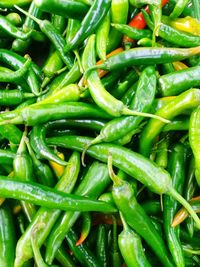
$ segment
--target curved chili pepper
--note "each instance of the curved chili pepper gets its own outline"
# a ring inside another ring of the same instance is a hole
[[[112,189],[112,194],[116,205],[126,221],[148,244],[157,256],[164,266],[173,266],[163,241],[161,237],[154,227],[151,221],[137,201],[135,197],[135,192],[127,181],[121,179],[115,175],[112,169],[112,156],[108,156],[108,164],[109,174],[114,183]]]
[[[42,32],[49,38],[56,48],[62,59],[69,69],[73,66],[73,60],[71,54],[67,53],[67,54],[64,52],[65,42],[64,38],[59,32],[53,25],[50,21],[46,20],[41,20],[33,16],[27,12],[20,8],[16,6],[17,9],[21,12],[35,21],[39,26]]]
[[[172,186],[170,176],[168,172],[161,168],[156,165],[155,163],[139,154],[122,147],[112,144],[99,144],[89,147],[86,153],[97,159],[107,163],[108,154],[111,153],[113,158],[113,164],[117,167],[136,179],[141,182],[145,185],[152,191],[159,194],[164,194],[170,195],[184,206],[188,211],[196,223],[200,225],[198,216],[194,212],[191,207],[185,199],[180,195],[176,191]],[[56,145],[81,151],[83,151],[87,145],[91,142],[91,138],[79,136],[64,136],[66,137],[49,138],[47,143]]]
[[[75,35],[78,31],[80,29],[81,23],[79,20],[73,19],[68,19],[67,29],[65,30],[67,30],[66,35],[66,43],[69,44],[67,43],[71,42]]]
[[[200,94],[199,89],[190,89],[176,97],[176,98],[172,100],[157,111],[156,114],[160,114],[164,117],[170,119],[171,119],[178,115],[182,114],[184,110],[188,110],[189,109],[191,110],[199,106],[200,100]],[[164,126],[164,123],[160,121],[153,119],[151,119],[143,131],[140,138],[140,151],[143,155],[148,156],[150,155],[151,149],[155,139],[159,134]]]
[[[12,49],[17,52],[22,53],[24,53],[28,48],[31,43],[32,39],[33,38],[30,38],[24,41],[19,39],[14,40],[12,44]],[[36,23],[31,19],[28,17],[26,17],[24,23],[22,27],[23,31],[34,31],[36,27]],[[29,14],[33,15],[35,17],[40,18],[42,13],[40,9],[36,6],[34,1],[32,1],[30,5],[28,10]]]
[[[4,49],[0,49],[0,61],[9,65],[16,70],[20,69],[22,67],[26,60],[22,57],[15,53],[9,50]],[[39,74],[36,69],[34,64],[31,64],[30,69],[28,72],[28,74],[26,80],[31,90],[36,96],[39,95],[39,81],[38,81],[40,78]],[[37,71],[37,75],[36,73]]]
[[[88,74],[87,81],[91,95],[96,104],[104,110],[109,114],[113,116],[118,117],[121,115],[133,115],[147,117],[154,117],[154,114],[151,114],[137,111],[128,109],[121,101],[114,98],[111,94],[106,91],[101,82],[96,71],[91,69],[93,69],[92,64],[95,64],[95,36],[91,35],[89,39],[86,47],[84,51],[82,60],[83,64],[83,68],[88,71],[89,70],[90,70],[90,74]],[[103,65],[106,61],[115,56],[111,56],[113,57],[108,58],[103,64],[99,65],[98,66],[98,67]],[[163,118],[161,118],[157,117],[157,119],[163,120]],[[167,121],[164,119],[165,122],[169,122]],[[89,56],[90,53],[90,58]]]
[[[98,198],[101,193],[105,190],[110,183],[110,179],[108,174],[107,165],[94,161],[88,170],[86,174],[76,190],[75,189],[75,194],[80,195],[84,195],[90,197],[94,199]],[[54,258],[55,253],[60,246],[65,237],[65,236],[68,231],[74,224],[80,215],[80,212],[66,212],[57,222],[51,232],[47,240],[46,259],[47,264],[51,264]]]
[[[169,249],[171,253],[176,266],[185,266],[184,256],[183,255],[183,251],[180,240],[178,229],[174,229],[171,225],[176,211],[178,206],[178,202],[175,201],[172,197],[168,196],[164,196],[164,201],[163,205],[164,211],[163,217],[164,215],[164,225],[165,233]],[[185,171],[184,166],[186,162],[186,150],[183,144],[177,143],[173,148],[172,153],[169,158],[169,160],[168,169],[172,177],[172,183],[174,188],[182,195],[184,183],[185,177]]]
[[[129,107],[131,110],[135,110],[141,112],[149,112],[155,96],[156,88],[156,73],[154,67],[149,66],[143,71],[138,82],[136,92],[134,98],[131,102]],[[100,134],[93,140],[91,145],[96,143],[103,142],[111,142],[121,138],[133,130],[136,129],[143,119],[142,117],[137,116],[135,117],[127,116],[125,117],[121,117],[111,120],[107,123],[105,125],[101,130]],[[146,87],[149,87],[147,92]]]
[[[37,180],[39,181],[39,183],[46,185],[50,187],[53,187],[55,184],[55,182],[52,171],[49,166],[38,159],[37,158],[32,149],[29,143],[28,139],[25,139],[28,150],[30,156],[32,160],[34,172]]]
[[[81,24],[81,26],[80,28],[72,40],[69,42],[68,43],[66,47],[66,52],[67,52],[75,48],[83,41],[92,33],[95,31],[102,21],[106,15],[109,9],[111,4],[111,0],[95,0],[92,5],[87,14],[84,18]]]
[[[3,82],[16,82],[20,80],[28,71],[31,65],[31,60],[32,59],[28,58],[24,65],[18,70],[14,72],[0,72],[0,81]]]
[[[42,10],[48,12],[62,16],[67,17],[74,19],[81,19],[87,14],[88,10],[89,9],[87,5],[78,1],[74,1],[66,0],[68,1],[56,0],[51,0],[51,2],[48,1],[50,0],[34,0],[36,6]]]
[[[190,1],[188,0],[181,0],[177,1],[177,2],[171,14],[170,13],[170,18],[172,18],[172,19],[180,16],[188,2]]]
[[[6,36],[8,35],[14,37],[14,38],[18,38],[22,40],[26,40],[27,39],[31,36],[32,32],[30,31],[26,33],[22,31],[15,26],[5,17],[1,15],[0,16],[0,36],[2,32]]]
[[[189,133],[189,140],[195,160],[195,175],[197,183],[200,185],[200,158],[199,151],[197,148],[197,146],[199,138],[199,127],[200,113],[200,109],[198,106],[192,113],[190,118]]]
[[[39,247],[43,244],[49,233],[51,229],[61,213],[59,209],[51,210],[41,207],[37,212],[34,218],[24,233],[19,240],[17,245],[16,252],[16,263],[20,266],[29,259],[33,257],[33,253],[31,247],[31,233],[34,228],[41,224],[45,224],[45,228],[42,233],[38,233],[36,237]],[[70,164],[67,166],[63,175],[55,187],[57,190],[69,193],[73,190],[75,183],[77,180],[80,169],[80,156],[78,152],[74,152],[70,158],[69,161]]]
[[[79,238],[76,243],[77,246],[83,243],[89,234],[91,229],[92,223],[92,221],[91,214],[86,212],[87,213],[83,213],[82,216],[81,232],[81,234]],[[100,200],[99,198],[98,200]]]

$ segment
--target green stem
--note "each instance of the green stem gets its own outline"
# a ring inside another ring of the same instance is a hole
[[[170,195],[180,203],[181,203],[191,216],[194,220],[198,228],[200,229],[200,220],[199,218],[195,212],[190,204],[173,188],[170,188],[170,189],[167,194]]]

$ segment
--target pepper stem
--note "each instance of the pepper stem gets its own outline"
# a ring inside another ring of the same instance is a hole
[[[171,189],[168,192],[169,196],[170,195],[180,203],[183,205],[183,206],[188,212],[191,216],[195,222],[198,228],[200,229],[200,220],[196,213],[195,212],[190,204],[173,188],[169,188]]]
[[[112,156],[110,152],[108,155],[108,161],[107,166],[108,164],[108,169],[109,175],[111,179],[114,183],[116,185],[120,185],[122,184],[122,180],[115,174],[112,166]]]
[[[90,143],[86,145],[82,153],[81,158],[82,165],[85,167],[86,165],[84,161],[85,157],[85,155],[89,147],[93,145],[102,142],[100,141],[104,139],[101,137],[103,136],[99,135],[94,139],[90,142]]]
[[[15,8],[25,15],[29,17],[33,20],[39,25],[40,24],[42,20],[41,20],[30,14],[29,13],[18,6],[16,5],[14,5]]]
[[[140,116],[152,118],[157,119],[165,123],[170,123],[170,120],[164,118],[156,115],[154,114],[146,113],[144,112],[134,111],[127,108],[124,108],[122,112],[123,115],[127,115]]]

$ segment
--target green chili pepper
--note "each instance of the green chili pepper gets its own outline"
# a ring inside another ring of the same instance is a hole
[[[24,53],[28,48],[31,43],[32,39],[33,38],[30,38],[24,41],[19,39],[14,40],[12,44],[12,49],[17,52],[22,53]],[[31,31],[35,30],[36,26],[36,24],[33,20],[28,17],[27,16],[22,27],[23,31]],[[34,1],[32,1],[30,5],[28,10],[29,14],[30,14],[38,18],[40,18],[40,17],[42,13],[40,9],[35,5]],[[32,35],[31,37],[33,37]]]
[[[172,197],[168,196],[164,196],[164,202],[163,206],[164,210],[164,225],[165,233],[168,244],[169,249],[171,253],[176,266],[185,266],[184,255],[183,257],[183,252],[179,236],[178,229],[173,228],[171,225],[178,206],[178,202],[175,201]],[[182,195],[184,183],[185,177],[185,168],[184,168],[186,161],[186,150],[183,144],[177,143],[173,148],[172,153],[169,158],[169,160],[168,169],[172,177],[172,183],[174,188]]]
[[[185,7],[189,1],[190,0],[178,0],[171,14],[170,13],[170,18],[174,19],[175,18],[179,17],[183,11]]]
[[[12,165],[14,157],[15,157],[15,153],[6,149],[7,150],[0,149],[0,161],[2,164],[6,164],[7,166],[7,164]]]
[[[38,159],[37,158],[34,153],[30,145],[28,140],[26,140],[26,144],[28,149],[29,154],[32,160],[34,172],[37,179],[40,183],[46,185],[50,187],[53,187],[55,184],[55,182],[52,171],[49,166]]]
[[[197,224],[199,224],[199,219],[185,199],[180,195],[176,191],[172,186],[170,176],[168,172],[161,168],[156,165],[155,163],[139,154],[122,147],[112,144],[99,144],[89,147],[86,153],[97,159],[107,163],[108,154],[111,153],[113,158],[113,164],[117,167],[136,179],[141,182],[146,186],[152,191],[159,194],[163,194],[164,193],[170,195],[184,206],[188,211]],[[92,139],[87,137],[73,136],[61,136],[63,137],[52,138],[54,137],[48,139],[48,143],[81,151],[83,151],[87,145],[91,142]]]
[[[51,0],[49,3],[49,0],[34,0],[36,6],[42,10],[55,14],[57,14],[61,16],[68,17],[74,19],[81,19],[86,15],[88,11],[88,7],[86,4],[82,3],[79,1],[74,1],[66,0],[68,1],[56,0]]]
[[[33,16],[27,12],[17,6],[15,6],[18,10],[24,14],[29,17],[36,22],[39,26],[42,32],[49,38],[56,48],[60,56],[69,69],[73,66],[73,61],[72,57],[68,52],[67,54],[64,52],[65,42],[64,38],[59,32],[53,25],[50,21],[46,20],[41,20]]]
[[[21,69],[26,60],[24,58],[13,52],[5,49],[0,49],[0,61],[9,65],[16,70]],[[31,64],[30,69],[28,72],[28,74],[26,80],[31,90],[35,95],[39,95],[39,81],[38,81],[40,78],[38,73],[34,64]]]
[[[140,267],[144,266],[145,267],[149,267],[151,266],[145,256],[144,251],[140,237],[131,229],[123,218],[123,214],[120,214],[123,225],[123,231],[119,234],[118,239],[119,247],[126,264],[129,267],[135,266]]]
[[[127,22],[128,13],[129,9],[129,5],[128,0],[112,0],[111,5],[111,21],[112,23],[121,24],[126,24]],[[111,27],[109,34],[107,45],[107,52],[109,53],[120,46],[120,41],[122,38],[122,34],[114,28]],[[123,9],[123,13],[122,11]]]
[[[169,139],[167,135],[165,134],[164,134],[160,136],[160,140],[156,149],[157,151],[156,155],[156,159],[155,161],[158,165],[159,166],[165,168],[167,167],[168,159],[168,153]]]
[[[183,60],[192,56],[200,53],[200,47],[191,48],[185,49],[177,48],[155,47],[153,48],[134,48],[127,51],[122,52],[116,55],[114,55],[108,58],[104,61],[104,63],[92,67],[88,69],[88,73],[85,74],[87,74],[94,69],[101,69],[110,71],[115,70],[122,69],[125,67],[129,67],[133,65],[141,65],[139,64],[145,65],[149,64],[150,61],[152,65],[153,64],[160,64],[167,63],[175,61]]]
[[[152,201],[148,201],[141,203],[141,205],[145,212],[149,215],[156,215],[160,213],[161,213],[161,203],[159,201],[153,200]]]
[[[0,90],[0,105],[5,106],[12,106],[20,104],[26,99],[28,99],[33,97],[35,96],[31,93],[24,93],[20,90],[16,89],[16,90],[11,89],[13,90]]]
[[[32,59],[28,58],[24,65],[18,70],[14,72],[0,72],[0,82],[16,82],[20,80],[26,73],[29,69],[31,65],[31,60]]]
[[[192,149],[194,155],[195,161],[195,175],[198,185],[200,184],[200,165],[199,152],[197,148],[198,147],[199,133],[199,127],[200,113],[200,109],[198,106],[192,113],[190,118],[189,133],[189,139],[190,145]]]
[[[31,159],[28,154],[26,150],[25,140],[26,136],[26,130],[23,135],[20,143],[15,157],[13,162],[13,166],[14,174],[17,180],[20,181],[33,181],[33,168]],[[28,203],[24,201],[21,201],[21,205],[24,212],[28,220],[31,221],[31,219],[36,212],[35,206],[31,203]]]
[[[13,5],[26,5],[32,2],[30,1],[32,0],[1,0],[0,7],[3,8],[11,8],[15,6]]]
[[[142,112],[128,109],[120,100],[118,100],[106,91],[101,82],[96,71],[94,70],[88,74],[87,81],[91,95],[96,104],[104,110],[109,114],[113,116],[118,117],[121,115],[132,115],[148,117],[154,117],[154,115],[152,114]],[[91,66],[95,64],[95,35],[91,35],[89,39],[86,47],[83,54],[83,58],[82,60],[83,64],[83,68],[86,70],[91,70]],[[161,118],[157,117],[157,119],[164,120]],[[163,120],[167,123],[169,121]],[[97,65],[100,66],[102,65]]]
[[[67,44],[71,42],[75,35],[78,31],[80,29],[81,23],[79,20],[73,19],[68,19],[68,22],[66,32],[66,42]]]
[[[194,17],[199,20],[200,20],[200,5],[198,4],[200,4],[198,0],[192,0],[193,7],[194,13]]]
[[[45,142],[46,128],[41,125],[42,124],[34,126],[31,132],[30,139],[31,145],[38,157],[42,159],[47,159],[55,162],[60,165],[66,165],[67,163],[67,162],[61,159],[49,148],[47,146]]]
[[[41,207],[37,212],[34,218],[18,242],[16,252],[16,266],[20,266],[34,255],[31,248],[31,233],[34,228],[41,224],[45,224],[45,228],[42,233],[40,233],[36,236],[39,247],[43,244],[48,235],[57,219],[61,213],[59,209],[51,210]],[[69,160],[69,164],[66,168],[61,178],[57,184],[55,188],[60,191],[67,192],[65,193],[70,193],[74,187],[76,181],[80,170],[80,156],[78,152],[74,152]]]
[[[83,213],[81,217],[82,217],[81,228],[81,233],[79,238],[77,242],[76,241],[76,245],[79,245],[83,243],[88,236],[90,232],[92,225],[92,221],[91,214],[88,212],[84,212],[86,213]],[[100,200],[99,198],[98,200]]]
[[[9,13],[7,16],[6,14],[6,18],[14,25],[17,26],[21,26],[22,22],[22,20],[19,14],[14,12]]]
[[[66,52],[67,52],[75,48],[90,35],[95,31],[102,21],[106,15],[109,9],[111,4],[111,0],[95,0],[92,5],[87,14],[84,18],[81,24],[81,26],[80,28],[72,40],[69,42],[68,43],[66,47]]]
[[[135,193],[130,184],[126,181],[121,179],[113,173],[111,156],[108,156],[108,167],[110,176],[114,183],[112,189],[112,193],[115,203],[122,214],[127,223],[145,240],[157,256],[164,266],[173,266],[163,241],[161,237],[154,227],[150,219],[146,214],[142,208],[138,203],[135,197]]]
[[[5,204],[3,204],[0,208],[0,265],[4,267],[12,267],[14,266],[15,248],[15,230],[14,221],[10,208]]]
[[[26,33],[25,33],[12,24],[7,18],[1,15],[0,16],[0,36],[3,32],[3,34],[2,38],[5,34],[6,37],[8,35],[13,37],[18,38],[22,40],[26,40],[27,39],[31,36],[32,32],[31,31]]]
[[[106,119],[111,117],[109,115],[95,106],[94,105],[81,102],[63,102],[65,103],[51,104],[35,105],[35,104],[25,107],[19,110],[5,112],[0,115],[0,119],[2,119],[0,123],[1,126],[8,123],[19,124],[23,124],[31,126],[47,122],[51,120],[56,120],[66,118],[76,118],[77,116],[80,118],[86,118],[89,116],[95,118],[101,118]],[[6,121],[6,119],[9,120],[10,121]]]
[[[140,29],[134,28],[130,26],[123,24],[111,24],[113,27],[122,33],[135,40],[139,40],[143,38],[151,38],[152,35],[150,30]]]
[[[195,161],[193,156],[190,161],[188,171],[186,177],[186,181],[185,185],[184,194],[185,199],[189,201],[194,195],[196,191],[197,185],[195,178]],[[186,221],[186,225],[188,232],[191,238],[192,236],[193,238],[194,230],[194,222],[189,216]]]
[[[107,166],[104,164],[95,161],[90,167],[88,171],[79,185],[75,192],[76,195],[84,195],[92,198],[97,199],[102,192],[106,189],[110,182],[110,179],[108,173]],[[76,221],[80,215],[80,212],[66,212],[57,222],[52,230],[51,234],[49,236],[47,241],[46,258],[46,263],[51,264],[54,258],[55,253],[60,246],[65,237],[66,234]]]
[[[129,106],[131,110],[135,110],[141,112],[149,112],[154,99],[156,90],[156,73],[154,67],[148,66],[142,73],[139,80],[134,98]],[[112,120],[105,124],[100,133],[97,137],[93,140],[91,145],[97,143],[102,142],[111,142],[121,138],[133,130],[136,129],[143,119],[143,118],[138,116],[134,117],[130,116],[120,117]],[[148,86],[148,92],[146,89]]]
[[[184,110],[191,110],[199,106],[200,102],[200,94],[199,89],[190,89],[176,97],[176,98],[172,100],[157,111],[156,114],[162,115],[166,118],[171,119],[178,115],[182,114]],[[140,138],[140,150],[143,155],[148,156],[149,156],[153,144],[156,137],[160,132],[164,126],[164,123],[160,121],[152,119],[149,122],[143,131]]]
[[[97,232],[97,240],[96,244],[97,244],[96,248],[96,252],[97,258],[99,262],[102,267],[108,267],[108,254],[107,231],[105,225],[101,224],[102,225],[99,225]]]
[[[74,230],[71,227],[68,232],[66,236],[66,239],[70,249],[76,257],[80,263],[84,266],[89,267],[98,267],[102,266],[97,259],[93,254],[91,250],[88,248],[86,244],[81,244],[78,246],[76,245],[77,237],[77,236]]]
[[[97,55],[98,55],[100,59],[105,60],[106,58],[106,47],[109,34],[110,26],[110,12],[108,12],[104,19],[98,28],[96,32],[96,49]]]

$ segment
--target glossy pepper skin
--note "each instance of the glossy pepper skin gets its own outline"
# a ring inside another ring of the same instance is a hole
[[[109,172],[110,176],[113,181],[112,194],[114,201],[119,210],[122,214],[125,220],[148,244],[157,256],[164,266],[173,266],[167,251],[164,243],[161,237],[154,227],[150,219],[146,214],[143,209],[137,201],[135,197],[135,193],[131,185],[126,181],[121,179],[113,173],[112,166],[112,159],[110,159],[112,154],[108,158],[108,164]]]
[[[197,148],[197,146],[200,134],[199,128],[200,114],[200,109],[198,106],[192,113],[190,118],[189,131],[189,139],[190,145],[192,149],[195,160],[195,175],[198,186],[200,183],[200,157],[199,152]]]
[[[113,157],[113,165],[117,167],[145,185],[153,192],[160,194],[165,194],[170,195],[184,206],[190,214],[200,228],[200,222],[198,217],[192,209],[186,200],[174,189],[172,185],[171,180],[169,173],[162,168],[158,167],[154,162],[139,154],[122,147],[112,144],[100,144],[94,145],[90,147],[88,146],[91,142],[91,138],[79,136],[64,136],[66,137],[49,138],[47,143],[61,146],[67,148],[75,149],[79,151],[84,151],[85,147],[89,147],[86,153],[95,158],[104,162],[107,162],[108,155],[111,153]]]
[[[13,217],[10,208],[7,204],[4,203],[0,208],[0,265],[3,267],[12,267],[14,266],[15,248],[16,239],[15,234],[15,229]]]
[[[80,28],[72,40],[69,42],[68,43],[66,47],[66,52],[71,50],[75,48],[91,34],[95,31],[102,21],[106,15],[109,9],[111,4],[111,0],[95,0],[92,5],[87,14],[84,18],[81,24],[81,26]]]
[[[110,180],[107,167],[105,164],[94,161],[89,168],[84,177],[82,181],[79,185],[77,189],[76,189],[74,194],[87,196],[92,198],[96,200],[99,196],[105,189],[110,184]],[[62,241],[64,240],[65,236],[68,231],[74,224],[79,217],[81,213],[79,212],[71,212],[67,211],[63,216],[62,215],[55,225],[51,233],[48,238],[47,243],[47,247],[45,259],[48,264],[51,264],[54,258],[55,254],[57,250],[61,245]]]
[[[164,217],[164,225],[165,233],[168,244],[168,246],[176,266],[184,267],[185,266],[185,262],[179,234],[178,228],[174,228],[171,226],[173,219],[174,216],[177,210],[178,204],[174,199],[169,196],[164,196],[164,201],[163,205],[164,211],[163,215]],[[185,177],[186,149],[183,144],[177,143],[173,148],[170,156],[169,159],[168,169],[172,177],[172,183],[174,187],[182,195]]]
[[[34,228],[41,224],[45,224],[45,228],[42,233],[38,233],[35,237],[37,241],[39,248],[43,244],[48,235],[56,221],[61,213],[61,211],[57,209],[54,210],[45,208],[46,207],[41,207],[38,211],[26,230],[18,241],[16,251],[16,263],[20,266],[25,262],[33,257],[33,252],[31,248],[31,233]],[[78,152],[73,152],[69,160],[69,164],[65,169],[64,173],[55,187],[57,190],[62,191],[67,193],[71,193],[77,180],[80,169],[80,156]]]
[[[76,19],[82,19],[87,13],[89,8],[87,4],[86,6],[85,4],[78,1],[74,1],[66,0],[68,1],[56,0],[49,1],[47,0],[34,0],[35,5],[40,9],[46,12],[52,13],[55,14],[69,18]]]

